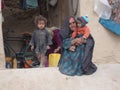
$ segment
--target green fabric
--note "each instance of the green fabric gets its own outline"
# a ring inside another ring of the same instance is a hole
[[[84,51],[85,45],[83,44],[79,46],[76,47],[76,51],[75,52],[71,51],[68,49],[71,43],[71,39],[69,38],[64,40],[63,41],[63,48],[60,61],[59,64],[59,69],[61,73],[72,76],[77,75],[78,75],[78,76],[83,74],[82,70],[81,69],[82,63],[84,56]]]
[[[38,0],[26,0],[27,8],[34,8],[38,7]]]

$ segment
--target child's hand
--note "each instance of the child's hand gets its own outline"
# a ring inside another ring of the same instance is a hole
[[[31,46],[31,51],[35,50],[34,49],[34,46]]]
[[[50,49],[50,46],[47,46],[47,49]]]

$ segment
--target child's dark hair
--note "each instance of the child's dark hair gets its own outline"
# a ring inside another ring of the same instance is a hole
[[[41,15],[38,16],[36,16],[34,20],[35,25],[37,26],[39,20],[40,21],[44,21],[46,26],[47,22],[47,19]]]

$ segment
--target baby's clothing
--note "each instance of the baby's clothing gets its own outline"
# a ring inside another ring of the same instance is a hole
[[[77,35],[82,34],[84,38],[88,39],[87,38],[89,37],[90,33],[90,31],[88,27],[87,26],[83,26],[85,27],[77,28],[72,34],[72,38],[75,38]]]

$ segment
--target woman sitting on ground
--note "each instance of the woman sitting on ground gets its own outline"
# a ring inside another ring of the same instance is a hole
[[[62,40],[61,57],[59,63],[59,69],[61,73],[72,76],[77,75],[79,76],[84,74],[88,75],[93,73],[95,72],[97,68],[95,64],[92,63],[92,59],[94,44],[94,40],[92,36],[90,34],[89,36],[86,40],[86,43],[83,43],[82,35],[78,37],[73,39],[72,37],[71,39],[71,36],[74,30],[76,30],[77,26],[75,18],[72,16],[70,16],[66,18],[64,22],[60,31],[61,40]],[[70,46],[75,43],[77,43],[78,46],[77,46],[75,51],[74,52],[70,50]]]

